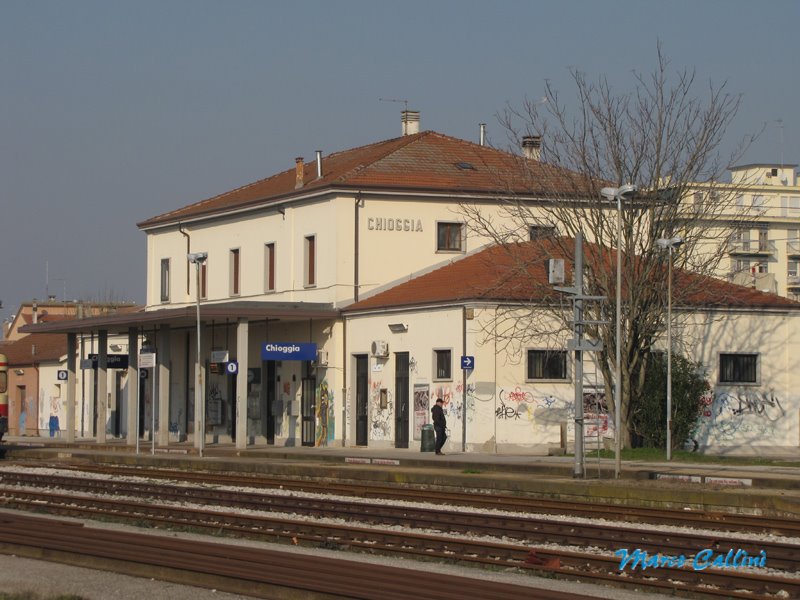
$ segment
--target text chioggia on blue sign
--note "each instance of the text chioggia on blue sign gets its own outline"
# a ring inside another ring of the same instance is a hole
[[[272,342],[267,342],[262,345],[261,358],[266,361],[271,360],[307,360],[312,361],[317,359],[317,343]]]

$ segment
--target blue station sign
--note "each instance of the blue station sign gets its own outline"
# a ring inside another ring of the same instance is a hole
[[[112,369],[128,369],[128,354],[107,354],[107,368]],[[97,369],[99,364],[99,354],[93,353],[88,355],[92,369]]]
[[[262,345],[261,358],[266,361],[273,360],[277,361],[288,360],[305,360],[312,361],[317,359],[317,344],[313,343],[273,342],[267,342]]]

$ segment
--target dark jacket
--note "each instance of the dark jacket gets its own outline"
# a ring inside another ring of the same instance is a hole
[[[439,427],[446,428],[446,420],[442,406],[436,403],[431,409],[433,421],[434,425]]]

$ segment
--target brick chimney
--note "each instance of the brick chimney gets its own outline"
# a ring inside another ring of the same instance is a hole
[[[303,157],[298,157],[295,159],[296,163],[296,178],[295,189],[302,188],[304,183],[304,161]]]

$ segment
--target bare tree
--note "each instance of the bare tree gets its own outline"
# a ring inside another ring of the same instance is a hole
[[[654,241],[679,235],[685,240],[681,252],[674,254],[675,266],[706,275],[715,275],[733,229],[745,216],[735,201],[743,189],[717,183],[755,137],[744,139],[725,161],[720,157],[723,139],[738,110],[741,98],[710,82],[703,97],[695,96],[695,72],[686,69],[670,76],[669,62],[658,46],[656,67],[651,75],[635,74],[631,92],[618,94],[604,77],[593,83],[577,70],[571,72],[576,93],[572,109],[567,106],[549,82],[544,99],[524,102],[521,108],[508,108],[499,119],[516,149],[527,135],[541,141],[541,156],[520,158],[514,168],[496,170],[503,192],[501,215],[489,216],[481,206],[465,204],[460,208],[472,232],[506,246],[518,278],[530,287],[531,303],[538,305],[521,318],[518,305],[499,310],[491,331],[518,352],[530,341],[570,329],[565,302],[554,298],[540,278],[531,277],[530,252],[519,252],[531,235],[530,226],[550,227],[559,234],[550,240],[567,259],[572,256],[575,235],[580,231],[586,241],[586,293],[606,297],[603,308],[595,304],[587,318],[608,323],[588,326],[586,334],[603,342],[604,350],[596,356],[604,379],[609,409],[616,412],[611,391],[614,382],[616,337],[615,332],[616,248],[623,250],[622,283],[621,421],[623,446],[630,443],[629,417],[642,390],[651,347],[664,329],[667,273],[665,252]],[[640,191],[621,209],[621,240],[617,239],[617,204],[601,197],[600,190],[607,186],[618,187],[632,182]],[[673,301],[677,306],[698,292],[703,278],[689,278],[673,288]],[[544,307],[550,318],[541,318]],[[702,196],[693,195],[700,185]]]

